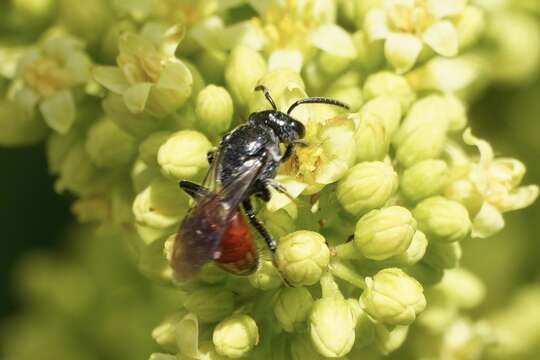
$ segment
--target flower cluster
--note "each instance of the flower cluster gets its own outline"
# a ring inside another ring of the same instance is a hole
[[[521,186],[526,167],[516,159],[495,157],[491,144],[471,134],[467,113],[470,102],[486,84],[495,81],[515,82],[536,70],[538,61],[520,73],[511,73],[513,55],[540,60],[540,48],[510,44],[506,33],[497,32],[497,24],[516,21],[523,36],[540,37],[540,31],[502,7],[469,4],[467,0],[316,1],[168,0],[96,1],[88,8],[59,0],[59,20],[37,43],[22,49],[0,48],[0,54],[13,64],[0,69],[0,144],[15,145],[46,141],[50,171],[57,176],[56,191],[76,194],[73,211],[81,222],[119,225],[138,255],[139,269],[154,280],[181,289],[177,309],[151,333],[164,352],[151,355],[152,360],[195,359],[271,359],[378,358],[402,347],[415,321],[448,330],[443,337],[470,325],[459,317],[460,309],[469,308],[482,301],[482,287],[471,274],[457,269],[462,253],[461,242],[493,235],[504,227],[503,213],[529,206],[538,196],[537,185]],[[297,109],[293,116],[306,126],[305,142],[279,170],[278,180],[291,196],[274,191],[269,203],[257,203],[257,212],[278,244],[274,262],[262,244],[258,270],[248,277],[235,277],[209,262],[194,281],[179,283],[174,278],[169,259],[177,228],[189,209],[191,200],[177,186],[179,180],[201,181],[207,169],[207,154],[227,131],[246,120],[247,114],[269,108],[265,98],[253,88],[261,83],[268,88],[281,111],[307,95],[331,97],[350,104],[351,112],[318,104]],[[484,330],[475,328],[470,337],[485,339]],[[468,288],[466,295],[455,294],[454,284]],[[29,16],[52,16],[44,8]],[[451,350],[459,353],[459,346],[448,339]],[[489,39],[499,46],[485,46],[481,39]]]

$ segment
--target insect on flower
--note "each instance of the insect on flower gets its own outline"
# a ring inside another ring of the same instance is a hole
[[[305,129],[302,123],[290,116],[291,112],[301,104],[316,103],[336,105],[348,110],[347,105],[332,99],[316,97],[301,99],[292,104],[286,113],[278,111],[274,101],[266,87],[260,85],[254,89],[262,91],[273,109],[252,113],[245,124],[241,125],[224,135],[217,150],[208,154],[210,167],[202,186],[185,180],[180,182],[180,187],[195,200],[196,204],[190,210],[180,225],[174,244],[171,263],[177,278],[184,280],[192,278],[206,262],[213,260],[221,267],[234,274],[247,275],[256,270],[258,263],[258,255],[252,235],[240,211],[241,205],[249,221],[264,239],[273,254],[277,244],[256,216],[251,201],[251,196],[256,196],[265,201],[270,201],[269,186],[286,194],[286,189],[274,180],[280,162],[286,161],[292,154],[296,145],[302,145]],[[285,151],[281,155],[280,144],[285,144]]]

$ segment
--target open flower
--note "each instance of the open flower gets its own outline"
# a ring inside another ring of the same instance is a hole
[[[28,121],[39,111],[47,125],[58,133],[65,134],[70,130],[77,116],[77,107],[76,100],[78,96],[77,90],[82,90],[87,83],[90,77],[91,60],[84,51],[82,42],[70,36],[55,36],[45,40],[40,46],[28,51],[19,61],[16,79],[20,81],[20,85],[14,94],[12,100],[20,110],[20,115],[26,118],[18,121]]]
[[[157,46],[150,40],[139,34],[127,32],[119,37],[119,54],[117,58],[117,67],[109,66],[96,66],[93,71],[94,78],[114,95],[121,96],[126,107],[132,114],[139,114],[143,113],[159,118],[170,114],[181,107],[191,95],[193,83],[193,74],[183,62],[172,55],[160,52]],[[175,37],[177,29],[173,28],[166,35]]]
[[[454,1],[424,0],[385,0],[382,7],[373,8],[367,13],[364,22],[364,28],[371,41],[384,40],[384,49],[387,60],[400,73],[406,72],[413,67],[425,45],[438,54],[449,57],[457,55],[459,47],[459,39],[456,27],[450,18],[462,13],[466,6],[467,0]]]

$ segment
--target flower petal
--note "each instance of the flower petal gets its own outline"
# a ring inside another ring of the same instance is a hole
[[[177,334],[176,339],[178,348],[181,354],[189,357],[198,358],[199,338],[198,334],[199,332],[199,326],[197,316],[191,313],[189,313],[181,320],[177,326]]]
[[[468,0],[428,0],[428,6],[431,14],[438,18],[443,18],[448,16],[457,15],[464,11],[467,4]]]
[[[502,230],[505,224],[504,218],[499,210],[489,203],[485,202],[482,206],[481,210],[476,216],[473,221],[472,234],[471,234],[473,238],[486,238],[491,236]]]
[[[303,55],[300,51],[296,50],[288,49],[279,49],[272,52],[269,58],[269,69],[270,71],[281,67],[285,67],[289,68],[298,73],[300,73],[303,63]]]
[[[347,58],[352,58],[356,57],[356,49],[351,36],[349,33],[339,26],[334,24],[327,24],[321,26],[313,31],[310,37],[311,43],[316,47],[330,54]]]
[[[40,109],[46,123],[54,130],[62,134],[66,134],[70,129],[75,119],[75,103],[71,92],[66,90],[58,92],[42,101],[40,105]]]
[[[123,73],[119,68],[112,66],[97,66],[93,68],[92,73],[93,77],[96,81],[107,89],[115,93],[121,94],[129,88],[129,84]]]
[[[457,55],[459,47],[458,34],[453,24],[448,21],[440,21],[430,26],[422,35],[422,40],[437,53],[444,56],[453,56]]]
[[[130,112],[135,113],[142,113],[144,110],[153,84],[149,83],[140,83],[133,86],[126,90],[123,94],[124,101],[126,105]]]
[[[374,41],[386,38],[390,33],[390,31],[388,27],[386,15],[384,11],[380,9],[371,9],[366,15],[364,21],[364,29],[370,41]]]
[[[386,58],[399,73],[404,73],[411,69],[414,65],[422,49],[422,43],[418,37],[410,34],[396,33],[391,33],[385,41],[385,49],[384,49]]]
[[[283,175],[278,175],[276,178],[276,182],[282,185],[286,189],[288,194],[293,198],[298,197],[304,190],[308,185],[299,181],[295,178],[291,176]],[[273,188],[269,188],[272,194],[271,199],[267,204],[267,208],[270,212],[274,212],[292,203],[292,199],[288,196],[278,191]]]

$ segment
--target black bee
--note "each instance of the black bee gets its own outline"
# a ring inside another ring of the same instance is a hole
[[[295,145],[301,145],[305,132],[304,125],[290,115],[297,106],[310,103],[331,104],[347,109],[348,106],[336,100],[318,97],[301,99],[292,104],[286,113],[278,111],[274,101],[265,86],[259,85],[254,90],[262,91],[273,109],[252,113],[247,122],[224,135],[217,150],[208,154],[210,167],[203,186],[187,181],[180,181],[180,187],[196,200],[196,204],[188,213],[181,224],[176,237],[172,254],[171,265],[179,279],[188,279],[194,276],[203,265],[213,259],[219,266],[237,275],[245,275],[251,273],[257,268],[258,260],[256,248],[250,231],[239,210],[241,204],[249,221],[264,239],[272,253],[276,250],[276,242],[256,217],[250,198],[255,195],[266,201],[270,200],[270,186],[283,193],[287,193],[285,189],[274,180],[280,163],[288,159],[293,153]],[[286,145],[283,155],[280,150],[280,144]]]

